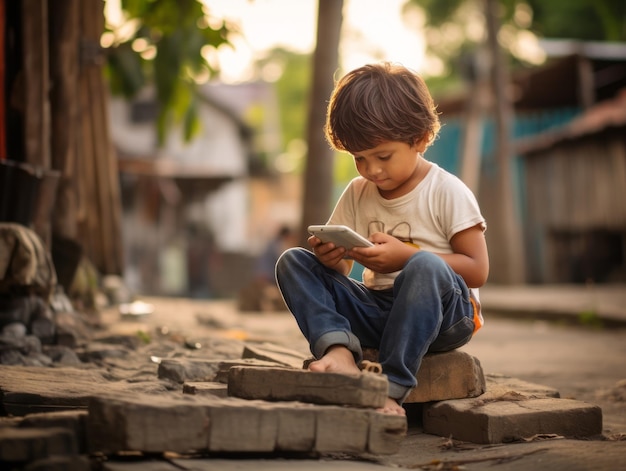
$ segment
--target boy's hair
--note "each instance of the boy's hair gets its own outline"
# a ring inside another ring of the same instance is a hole
[[[428,145],[434,140],[440,128],[439,117],[433,100],[423,79],[415,73],[401,65],[384,62],[383,63],[366,65],[351,71],[338,81],[331,95],[327,111],[326,123],[324,129],[328,142],[337,150],[353,153],[373,148],[385,141],[403,142],[411,146],[426,136]]]

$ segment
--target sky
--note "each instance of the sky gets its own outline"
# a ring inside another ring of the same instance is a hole
[[[297,52],[310,52],[314,50],[317,21],[317,0],[202,0],[211,14],[239,25],[244,37],[233,40],[235,49],[221,48],[219,52],[219,61],[222,72],[222,80],[229,82],[245,81],[250,78],[250,63],[266,50],[281,46]],[[344,17],[342,29],[342,45],[340,49],[341,67],[346,71],[369,62],[384,60],[399,62],[419,72],[424,67],[424,42],[419,32],[423,18],[412,16],[407,19],[401,18],[401,9],[406,0],[344,0]]]

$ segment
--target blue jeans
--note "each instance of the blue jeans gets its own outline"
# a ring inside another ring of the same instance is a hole
[[[470,340],[474,331],[473,312],[466,283],[439,256],[420,250],[409,259],[396,279],[391,290],[370,290],[363,284],[326,267],[320,263],[313,253],[302,248],[292,248],[283,253],[276,264],[276,279],[283,298],[309,343],[312,354],[319,360],[330,346],[343,345],[353,352],[357,364],[362,358],[362,348],[373,348],[379,350],[379,360],[389,381],[389,395],[401,404],[416,385],[416,375],[425,353],[447,351],[460,347]]]

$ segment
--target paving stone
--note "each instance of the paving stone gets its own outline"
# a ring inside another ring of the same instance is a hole
[[[86,442],[86,422],[87,414],[86,410],[70,410],[63,411],[44,413],[31,414],[24,417],[18,425],[23,428],[45,428],[60,427],[68,430],[74,435],[77,445],[79,453],[87,453]]]
[[[65,410],[87,409],[91,397],[102,395],[108,391],[123,393],[128,392],[161,393],[167,394],[171,393],[171,383],[164,381],[160,381],[153,376],[141,382],[121,381],[110,381],[110,374],[103,370],[91,369],[81,369],[69,367],[57,368],[5,366],[0,364],[0,399],[2,407],[7,414],[22,416],[33,413],[49,412]]]
[[[0,386],[2,405],[6,413],[20,416],[35,412],[45,412],[66,409],[86,408],[90,397],[94,394],[100,394],[108,382],[99,371],[70,368],[20,367],[0,365]]]
[[[91,471],[92,469],[89,459],[85,456],[71,456],[65,455],[63,456],[54,456],[42,459],[32,461],[22,468],[22,471]]]
[[[0,428],[0,462],[5,463],[26,462],[55,455],[78,455],[78,449],[75,438],[71,431],[63,428]]]
[[[509,442],[531,437],[538,434],[554,434],[570,437],[587,437],[601,434],[602,428],[602,411],[598,406],[575,400],[552,398],[533,398],[514,391],[508,391],[498,398],[494,395],[470,399],[449,400],[428,405],[424,408],[423,421],[424,432],[476,443],[498,443]]]
[[[223,383],[213,382],[187,382],[183,384],[183,394],[202,395],[210,395],[224,398],[228,397],[227,385]]]
[[[297,368],[302,368],[303,363],[307,356],[299,352],[271,343],[264,343],[260,344],[248,344],[244,346],[242,358],[252,358],[260,360],[273,362],[279,365]]]
[[[373,454],[387,454],[389,450],[398,450],[406,435],[408,426],[406,421],[403,417],[392,415],[373,412],[370,416],[370,422],[368,440],[368,451]]]
[[[187,381],[221,381],[226,383],[227,379],[228,371],[232,366],[239,365],[276,366],[276,362],[270,362],[253,359],[226,360],[178,358],[176,359],[164,359],[159,363],[157,375],[161,379],[165,379],[182,384]]]
[[[486,394],[485,398],[494,397],[500,397],[509,392],[516,394],[521,394],[529,398],[559,398],[560,394],[558,390],[544,385],[524,381],[520,379],[498,374],[485,374],[486,386]]]
[[[273,402],[232,398],[223,399],[214,397],[185,395],[177,397],[152,396],[141,395],[94,398],[90,403],[87,420],[89,451],[108,454],[127,451],[184,453],[194,451],[223,452],[271,452],[279,450],[293,452],[339,452],[362,453],[373,450],[378,454],[390,454],[398,451],[401,439],[406,432],[406,418],[402,416],[385,416],[370,409],[316,405],[297,402]]]
[[[322,453],[348,452],[355,453],[363,452],[367,450],[369,428],[368,424],[370,416],[362,411],[349,408],[332,407],[318,410],[316,432],[315,451]]]
[[[228,381],[228,395],[248,399],[261,399],[269,401],[300,401],[318,404],[334,404],[361,407],[378,408],[384,406],[388,393],[388,383],[385,376],[365,372],[353,375],[313,372],[308,370],[276,367],[272,368],[252,367],[236,367],[230,369]]]
[[[462,351],[455,350],[450,352],[427,354],[423,359],[416,377],[418,384],[411,392],[405,401],[407,403],[421,403],[451,399],[459,399],[479,396],[485,392],[485,379],[482,368],[478,359]]]
[[[209,432],[208,446],[211,452],[272,452],[275,448],[279,425],[277,411],[271,404],[259,401],[235,401],[226,401],[219,407],[213,407],[210,411],[211,426]]]

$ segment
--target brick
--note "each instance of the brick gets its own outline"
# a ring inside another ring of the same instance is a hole
[[[74,435],[79,453],[87,453],[85,438],[86,434],[86,426],[87,412],[84,410],[64,411],[32,414],[25,416],[20,423],[20,427],[25,428],[51,428],[58,427],[66,429]]]
[[[74,435],[69,430],[62,428],[11,428],[8,427],[0,429],[0,462],[25,462],[38,459],[45,458],[55,455],[78,455],[78,449]]]
[[[212,395],[212,396],[224,398],[228,397],[227,385],[223,383],[213,382],[187,382],[183,384],[183,394],[202,395]]]
[[[28,465],[21,469],[25,471],[91,471],[92,469],[91,464],[88,457],[84,456],[73,456],[66,455],[62,456],[53,456],[29,462]]]
[[[301,369],[278,368],[240,367],[233,367],[230,371],[228,381],[228,395],[248,399],[261,399],[269,401],[299,401],[320,404],[334,404],[361,407],[378,408],[383,406],[388,394],[388,382],[385,376],[365,372],[353,375],[314,372]]]
[[[311,452],[314,448],[316,435],[317,407],[309,404],[301,404],[297,407],[286,407],[278,409],[278,434],[276,442],[276,449],[279,450],[299,452]]]
[[[417,387],[413,389],[405,401],[407,403],[421,403],[451,399],[459,399],[479,396],[484,393],[486,387],[484,374],[478,359],[462,351],[455,350],[449,352],[429,354],[424,357],[417,375]]]
[[[163,359],[159,365],[157,374],[159,379],[167,379],[181,384],[187,381],[220,381],[225,383],[227,380],[228,371],[231,367],[236,365],[261,366],[276,366],[275,362],[269,362],[253,359],[230,360],[196,359],[185,358],[183,359]]]
[[[221,407],[213,407],[210,411],[211,424],[208,445],[209,451],[216,452],[270,452],[274,451],[278,434],[278,415],[274,407],[270,404],[259,401],[231,400],[222,402]]]
[[[368,435],[369,415],[366,411],[355,409],[339,407],[328,407],[320,408],[317,413],[315,446],[314,451],[321,453],[333,453],[337,452],[356,453],[362,453],[366,451],[369,437]]]
[[[487,374],[485,378],[486,380],[486,394],[485,398],[494,397],[500,397],[508,392],[512,392],[517,394],[521,394],[529,398],[547,398],[545,397],[560,398],[560,393],[556,389],[546,386],[521,380],[520,379],[498,374]]]
[[[500,443],[514,441],[540,434],[555,434],[570,437],[586,437],[600,434],[602,430],[602,411],[598,406],[575,400],[551,398],[529,398],[512,390],[499,397],[444,401],[426,406],[424,410],[423,422],[424,432],[476,443]]]
[[[370,415],[370,423],[368,437],[368,452],[374,454],[388,454],[397,452],[406,436],[408,426],[406,417],[372,412]]]
[[[90,404],[88,420],[90,452],[114,453],[123,451],[164,452],[271,452],[279,450],[289,452],[321,453],[334,452],[391,454],[397,452],[402,437],[406,430],[406,417],[386,416],[370,409],[308,404],[299,402],[272,402],[234,398],[223,399],[207,396],[162,397],[142,394],[94,398]]]
[[[89,402],[87,424],[89,449],[93,452],[110,453],[129,450],[134,451],[157,452],[169,451],[182,453],[205,449],[208,440],[209,420],[208,409],[198,405],[196,396],[185,395],[173,397],[140,394],[128,395],[95,397]]]
[[[242,357],[244,359],[251,358],[260,360],[273,362],[278,365],[296,368],[302,368],[303,363],[307,356],[299,352],[271,343],[261,343],[263,344],[245,345],[243,350]]]

